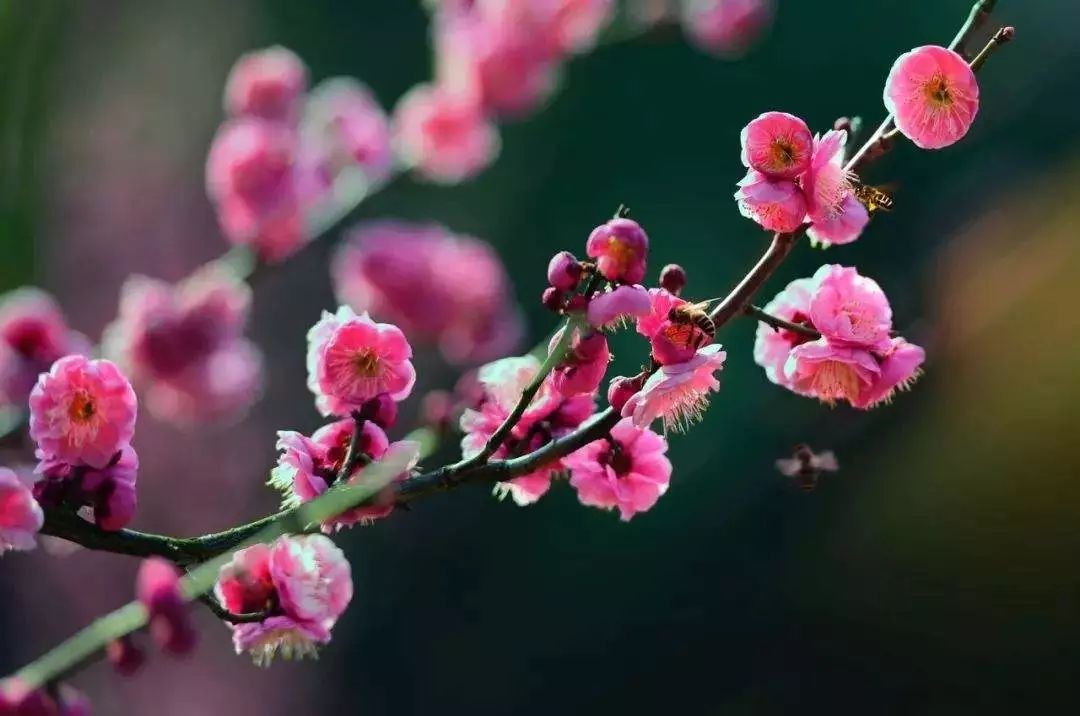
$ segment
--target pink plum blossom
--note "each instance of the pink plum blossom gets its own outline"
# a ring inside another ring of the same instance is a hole
[[[0,681],[0,716],[91,716],[90,702],[83,693],[66,684],[54,684],[47,688],[32,689],[18,677],[11,677]]]
[[[687,301],[662,288],[653,288],[648,290],[651,304],[651,309],[649,313],[639,317],[636,322],[636,331],[650,340],[654,337],[669,320],[670,309],[686,304]]]
[[[631,319],[637,319],[650,315],[652,308],[652,302],[648,291],[642,285],[621,285],[611,291],[602,293],[592,298],[586,312],[588,323],[596,329],[606,329],[618,326]]]
[[[738,182],[739,190],[734,194],[741,215],[754,221],[767,231],[782,232],[796,231],[802,223],[807,212],[807,202],[802,190],[792,181],[771,179],[763,173],[750,169],[745,177]]]
[[[396,401],[404,400],[411,392],[416,376],[411,360],[412,349],[401,330],[394,325],[374,322],[366,312],[358,315],[345,305],[334,314],[324,311],[322,318],[308,333],[307,369],[309,389],[314,393],[318,410],[324,415],[344,415],[363,406],[366,401],[382,393],[387,393]]]
[[[322,81],[311,93],[307,101],[301,132],[307,150],[311,152],[317,165],[329,181],[335,178],[344,170],[353,166],[359,167],[368,182],[376,182],[386,178],[392,169],[393,157],[390,140],[389,120],[369,87],[351,78],[339,77]]]
[[[915,382],[921,373],[921,365],[925,359],[925,352],[921,347],[908,343],[904,338],[893,338],[885,349],[876,354],[880,372],[868,390],[861,392],[856,400],[852,401],[854,407],[866,409],[890,402],[897,391],[906,390]]]
[[[870,278],[860,276],[855,268],[832,265],[824,265],[816,272],[811,280],[814,284],[814,291],[810,306],[809,317],[813,327],[835,345],[868,348],[874,348],[888,342],[892,324],[892,312],[887,297],[878,284]]]
[[[757,327],[754,349],[754,361],[764,369],[767,377],[772,382],[790,389],[792,387],[784,371],[784,367],[792,348],[814,339],[801,333],[785,329],[777,330],[761,321]],[[810,321],[810,305],[816,286],[815,280],[810,278],[801,278],[793,281],[762,309],[770,315],[793,323],[807,325],[813,327]]]
[[[683,26],[690,40],[702,50],[724,57],[736,57],[744,53],[769,25],[772,18],[772,0],[681,0]]]
[[[551,30],[555,38],[555,44],[564,52],[581,53],[589,50],[595,45],[598,34],[610,23],[616,8],[616,0],[554,0],[554,15],[552,19]]]
[[[807,232],[814,241],[825,246],[849,243],[857,239],[870,219],[867,210],[855,197],[851,178],[843,165],[846,132],[830,129],[825,135],[815,138],[813,155],[810,168],[802,177],[802,186],[807,202],[807,220],[812,223]]]
[[[523,392],[540,371],[540,361],[531,356],[502,359],[482,367],[476,376],[483,392],[478,406],[464,410],[460,420],[460,426],[464,434],[461,444],[463,455],[467,459],[481,452],[486,442],[509,415]],[[596,407],[592,395],[580,395],[565,399],[553,388],[550,380],[544,382],[511,433],[510,438],[493,454],[496,459],[516,456],[535,449],[549,441],[569,433],[591,416]],[[533,472],[496,485],[495,494],[501,497],[508,495],[520,506],[531,504],[548,492],[552,478],[563,470],[561,461],[554,461]]]
[[[570,482],[577,492],[579,501],[584,505],[607,509],[618,509],[621,520],[628,521],[636,514],[650,510],[668,489],[672,466],[665,454],[668,446],[664,438],[647,428],[636,427],[631,418],[624,418],[611,429],[610,438],[594,441],[567,456],[563,461],[571,473]]]
[[[43,478],[34,485],[34,495],[43,506],[71,506],[86,507],[86,516],[100,528],[107,531],[117,531],[127,526],[133,518],[137,507],[137,479],[139,464],[138,456],[130,445],[125,445],[104,468],[96,468],[86,465],[72,465],[56,460],[43,460],[38,466],[36,472]]]
[[[186,654],[193,650],[197,641],[197,634],[190,620],[187,601],[183,595],[180,571],[170,562],[160,557],[151,557],[141,563],[136,580],[136,596],[148,612],[150,633],[156,644],[164,650],[177,655]]]
[[[901,55],[893,64],[885,85],[884,102],[887,109],[895,118],[897,128],[916,145],[924,149],[939,149],[957,142],[967,133],[977,114],[979,106],[979,87],[973,70],[958,53],[940,46],[921,46]]]
[[[487,243],[473,237],[456,234],[439,225],[386,220],[363,223],[355,228],[333,261],[332,278],[338,300],[359,312],[368,311],[401,327],[410,338],[420,343],[437,343],[445,359],[458,364],[491,360],[517,348],[524,328],[503,262]]]
[[[621,412],[623,417],[632,417],[635,425],[645,429],[656,419],[662,419],[666,430],[680,431],[698,420],[707,405],[709,393],[719,390],[719,381],[712,375],[722,368],[726,355],[719,344],[711,344],[698,350],[692,358],[685,362],[660,366],[646,381],[642,389],[626,402]]]
[[[92,467],[102,468],[109,464],[115,454],[129,443],[134,433],[137,410],[137,399],[131,385],[115,364],[106,360],[90,360],[82,356],[73,355],[62,358],[54,363],[50,371],[41,375],[30,396],[30,435],[37,445],[43,459],[56,459],[72,464],[84,463]]]
[[[586,244],[587,255],[596,259],[599,272],[608,280],[631,284],[638,284],[644,279],[648,252],[648,236],[637,222],[626,218],[615,218],[599,226],[591,232]]]
[[[13,471],[7,468],[0,467],[0,555],[9,550],[25,551],[34,549],[36,543],[35,536],[43,526],[44,518],[43,511],[34,497],[30,486]]]
[[[611,357],[606,336],[599,331],[575,329],[567,354],[551,373],[550,379],[552,388],[567,398],[582,394],[592,394],[596,392],[606,372]],[[549,353],[554,351],[563,336],[564,327],[552,337],[548,347]]]
[[[796,116],[784,112],[772,111],[762,114],[746,125],[741,132],[742,156],[743,164],[773,179],[793,180],[809,168],[813,149],[813,137],[805,122]]]
[[[280,45],[242,55],[230,71],[225,88],[225,110],[233,117],[254,117],[267,120],[292,124],[298,120],[307,85],[307,70],[301,59],[293,52]]]
[[[495,127],[486,116],[476,99],[464,93],[433,85],[418,85],[404,95],[395,108],[392,120],[392,143],[405,165],[416,170],[423,178],[436,183],[455,184],[471,178],[490,165],[498,155],[500,148],[499,136]]]
[[[831,406],[842,399],[854,405],[865,402],[871,388],[880,375],[880,367],[872,354],[867,349],[832,345],[826,337],[794,347],[790,353],[785,368],[785,375],[795,392],[815,398]]]

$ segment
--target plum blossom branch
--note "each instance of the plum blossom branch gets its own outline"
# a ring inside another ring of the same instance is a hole
[[[775,330],[786,330],[795,332],[808,337],[814,340],[821,338],[821,333],[814,329],[804,324],[791,322],[768,313],[759,307],[754,305],[748,305],[744,310],[745,314],[762,322],[770,326]]]

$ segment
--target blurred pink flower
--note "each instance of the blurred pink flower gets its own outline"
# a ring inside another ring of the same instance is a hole
[[[137,507],[137,479],[139,464],[138,456],[130,445],[125,445],[104,468],[96,468],[85,465],[72,465],[56,460],[44,460],[38,466],[36,472],[43,478],[34,484],[34,495],[44,507],[63,506],[85,507],[89,512],[85,516],[106,531],[116,531],[127,526],[133,518]]]
[[[16,676],[0,681],[0,716],[91,716],[90,702],[81,692],[66,684],[54,684],[49,688],[31,689]]]
[[[809,168],[813,149],[813,137],[805,122],[796,116],[784,112],[772,111],[759,115],[741,130],[742,158],[743,165],[762,173],[773,179],[793,180]]]
[[[764,369],[767,377],[772,382],[788,388],[792,386],[783,369],[792,348],[814,339],[801,333],[785,329],[776,330],[764,322],[758,322],[754,347],[754,361]],[[809,318],[811,299],[816,288],[816,282],[810,278],[801,278],[793,281],[762,309],[770,315],[794,323],[812,325]]]
[[[607,370],[610,359],[607,337],[601,332],[589,329],[575,329],[567,354],[552,372],[549,379],[554,390],[566,398],[584,394],[591,395],[597,391]],[[549,342],[548,351],[553,351],[562,338],[565,331],[565,327],[554,334]]]
[[[722,368],[726,355],[719,344],[712,344],[702,348],[687,362],[663,365],[647,379],[642,389],[626,402],[621,412],[624,417],[632,417],[635,425],[645,429],[656,419],[662,419],[666,430],[677,432],[696,422],[707,405],[709,393],[719,390],[719,381],[712,375]]]
[[[611,21],[614,16],[616,8],[616,0],[554,0],[554,5],[551,29],[557,45],[562,52],[581,53],[591,50],[595,45],[599,34]]]
[[[55,362],[49,372],[41,374],[30,396],[30,435],[37,445],[43,459],[56,459],[72,464],[86,464],[99,469],[108,465],[116,453],[129,443],[134,433],[137,411],[137,399],[131,385],[115,364],[106,360],[90,360],[82,356],[67,356]]]
[[[396,401],[404,400],[410,393],[417,377],[411,361],[412,349],[401,330],[396,325],[374,322],[366,312],[358,315],[347,306],[341,306],[334,315],[324,311],[322,318],[309,330],[307,356],[308,386],[316,398],[316,406],[322,415],[344,415],[363,406],[366,401],[382,393],[387,393]]]
[[[150,633],[155,643],[164,650],[177,655],[189,653],[195,648],[198,635],[191,622],[187,602],[182,592],[180,570],[170,562],[160,557],[151,557],[141,563],[136,580],[136,596],[148,612]]]
[[[307,86],[307,70],[301,59],[292,51],[278,45],[242,55],[230,71],[225,88],[225,110],[231,117],[250,117],[292,124],[298,120]]]
[[[813,327],[829,340],[833,345],[868,348],[876,348],[889,343],[889,336],[892,326],[892,312],[886,295],[874,280],[859,275],[856,269],[833,264],[821,266],[811,279],[814,286],[809,315]]]
[[[826,337],[794,347],[790,353],[785,368],[785,375],[795,392],[816,398],[825,403],[831,405],[840,400],[845,400],[854,405],[864,401],[865,397],[880,374],[880,368],[873,355],[866,349],[832,345]]]
[[[681,0],[683,26],[691,42],[704,51],[726,57],[736,57],[744,53],[758,38],[771,23],[773,12],[771,0]]]
[[[924,149],[939,149],[955,143],[967,133],[977,114],[979,106],[979,87],[974,72],[960,55],[953,51],[939,46],[922,46],[903,54],[895,61],[885,84],[884,101],[887,110],[894,115],[897,128],[916,145]]]
[[[750,168],[744,178],[738,182],[739,190],[734,194],[741,215],[754,221],[767,231],[782,232],[793,232],[802,224],[807,212],[807,204],[805,196],[795,182],[787,180],[774,180],[762,173]]]
[[[861,392],[858,398],[852,402],[854,407],[866,409],[890,402],[897,391],[908,390],[921,374],[921,365],[925,359],[925,352],[921,347],[908,343],[904,338],[893,338],[884,350],[875,354],[879,364],[880,372],[868,390]]]
[[[34,549],[36,542],[35,537],[42,527],[44,519],[43,511],[35,499],[30,486],[13,471],[0,466],[0,555],[9,550],[27,551]]]
[[[616,327],[632,319],[639,319],[650,315],[652,308],[652,301],[649,293],[641,284],[617,286],[613,291],[601,293],[590,300],[587,310],[587,319],[590,325],[598,329],[606,329]]]
[[[70,354],[88,354],[90,350],[89,342],[83,335],[69,329],[60,307],[52,296],[36,288],[24,287],[4,295],[0,300],[0,406],[7,405],[25,408],[31,390],[40,373],[47,370],[57,359]]]
[[[802,177],[802,186],[807,202],[807,220],[812,223],[807,232],[811,239],[823,245],[846,244],[857,239],[870,219],[867,210],[855,197],[850,175],[843,167],[844,149],[847,133],[839,130],[830,130],[814,140],[814,151],[810,168]]]
[[[462,92],[435,85],[423,84],[413,88],[399,100],[392,118],[392,143],[405,165],[415,170],[426,180],[444,184],[455,184],[471,178],[493,163],[499,152],[500,142],[496,128],[487,118],[477,101]]]
[[[647,234],[637,222],[626,218],[615,218],[595,228],[589,235],[586,245],[587,256],[596,259],[598,271],[608,280],[631,284],[639,284],[645,277],[649,243]]]
[[[331,271],[337,299],[357,311],[368,311],[401,327],[409,338],[420,343],[437,342],[444,357],[454,363],[474,363],[497,358],[517,348],[523,331],[521,319],[503,263],[489,245],[472,237],[454,234],[440,225],[378,220],[357,226],[335,257]]]
[[[228,271],[210,264],[175,285],[138,275],[128,278],[122,289],[118,316],[104,331],[103,352],[124,367],[140,390],[145,390],[149,409],[159,418],[182,424],[211,419],[233,419],[243,413],[258,397],[262,379],[262,357],[257,348],[242,336],[252,305],[250,288]]]
[[[594,441],[564,458],[564,465],[571,470],[570,482],[577,492],[579,501],[584,505],[607,509],[618,509],[621,520],[628,521],[636,514],[649,510],[668,489],[672,466],[666,455],[667,443],[663,437],[646,428],[636,427],[630,418],[624,418],[611,429],[610,438]]]
[[[319,170],[324,173],[326,181],[332,181],[344,168],[358,165],[368,182],[376,182],[386,178],[392,169],[393,158],[390,142],[390,131],[388,118],[372,92],[366,85],[346,76],[325,80],[312,90],[306,106],[301,131],[306,151],[310,152]]]

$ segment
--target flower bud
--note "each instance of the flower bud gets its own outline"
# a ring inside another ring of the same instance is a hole
[[[615,218],[597,227],[589,236],[586,246],[588,256],[597,259],[597,269],[608,281],[619,281],[632,284],[639,283],[644,279],[648,249],[648,238],[645,232],[637,222],[626,218]]]
[[[397,406],[394,400],[390,398],[389,393],[382,393],[365,402],[358,412],[360,418],[374,423],[385,430],[390,428],[395,424],[397,416]]]
[[[678,296],[687,283],[687,276],[685,270],[679,264],[668,264],[661,269],[660,278],[660,286],[674,295]]]
[[[131,676],[139,670],[145,661],[145,655],[132,641],[129,637],[125,636],[110,642],[105,647],[106,658],[116,671],[123,676]]]
[[[542,294],[541,301],[544,307],[553,312],[557,312],[561,309],[563,301],[563,291],[560,290],[553,286],[549,286]]]
[[[439,431],[445,431],[451,423],[453,412],[453,400],[451,394],[443,390],[431,390],[422,399],[420,409],[421,423]]]
[[[136,591],[138,599],[148,611],[150,633],[155,643],[161,648],[176,655],[186,654],[193,650],[198,636],[190,622],[186,602],[181,592],[180,574],[176,567],[163,558],[153,557],[142,562],[136,581]]]
[[[590,298],[580,294],[573,294],[566,302],[565,311],[569,313],[586,311],[590,303]]]
[[[547,276],[550,286],[563,291],[573,290],[577,286],[582,274],[582,268],[576,257],[568,251],[563,251],[554,255],[549,262],[547,270]]]
[[[616,376],[610,383],[607,394],[608,402],[615,411],[620,412],[627,401],[642,388],[644,380],[645,374],[643,373],[633,377]]]

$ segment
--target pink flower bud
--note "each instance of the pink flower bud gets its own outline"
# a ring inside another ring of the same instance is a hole
[[[89,507],[91,518],[97,526],[107,531],[117,531],[127,526],[133,518],[137,505],[136,483],[139,464],[136,452],[129,444],[116,453],[108,465],[100,469],[84,465],[72,465],[56,460],[42,460],[35,471],[45,478],[34,485],[34,495],[43,506],[78,505]]]
[[[645,373],[632,377],[617,376],[610,382],[607,394],[607,398],[610,405],[613,409],[620,412],[629,398],[640,390],[646,377]]]
[[[81,692],[63,683],[50,690],[30,688],[16,676],[0,681],[0,716],[91,716],[89,700]]]
[[[563,305],[563,291],[549,285],[543,292],[541,298],[541,302],[544,307],[553,312],[557,312],[561,310]]]
[[[420,412],[420,419],[422,424],[439,431],[445,430],[449,427],[454,411],[453,399],[449,391],[439,390],[433,390],[425,394],[421,401]]]
[[[105,648],[105,654],[108,661],[118,673],[124,676],[131,676],[139,670],[145,661],[145,654],[133,642],[127,635],[108,643]]]
[[[249,116],[291,124],[297,121],[307,84],[307,70],[300,58],[290,50],[280,46],[276,46],[243,55],[233,67],[226,82],[225,97],[225,109],[233,117]]]
[[[577,313],[586,311],[591,302],[591,298],[581,294],[573,294],[565,301],[564,310],[569,313]]]
[[[359,410],[360,418],[374,423],[384,430],[391,428],[396,422],[398,410],[396,402],[386,393],[381,393],[363,404]]]
[[[35,546],[35,536],[43,526],[44,514],[29,485],[25,482],[12,470],[0,467],[0,554],[8,550],[32,550]]]
[[[558,393],[567,398],[579,395],[590,395],[596,392],[606,372],[610,357],[606,335],[600,332],[589,330],[585,332],[576,331],[569,353],[559,366],[551,374],[552,384]],[[549,347],[550,352],[562,338],[562,329],[552,337]]]
[[[190,621],[188,606],[181,591],[180,572],[173,564],[160,557],[151,557],[142,562],[136,580],[136,593],[138,599],[148,611],[151,636],[159,647],[176,655],[187,654],[194,649],[197,639],[197,634]]]
[[[547,276],[550,286],[562,291],[573,291],[577,286],[582,274],[582,268],[576,257],[568,251],[561,251],[553,256],[548,265]]]
[[[661,287],[673,295],[678,296],[687,283],[687,276],[684,268],[677,264],[667,264],[661,271],[659,281]]]
[[[586,243],[587,256],[597,259],[597,267],[603,277],[611,281],[616,281],[633,284],[639,283],[644,279],[648,252],[648,236],[637,222],[626,218],[617,218],[609,221],[593,230]]]

